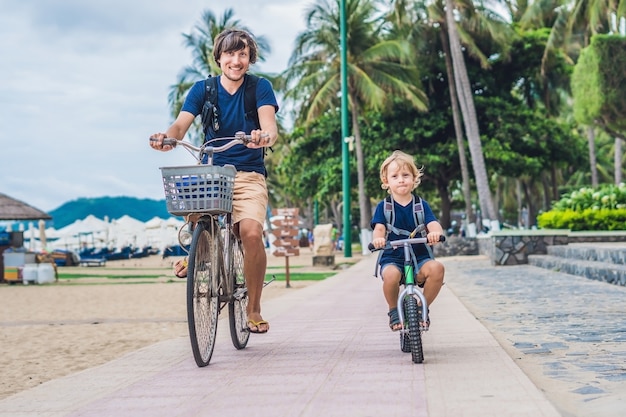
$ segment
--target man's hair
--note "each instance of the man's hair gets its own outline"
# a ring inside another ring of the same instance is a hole
[[[407,168],[412,173],[414,180],[413,190],[418,187],[421,182],[421,179],[423,175],[423,168],[418,169],[414,161],[413,157],[401,151],[395,150],[382,164],[380,170],[381,188],[388,189],[388,185],[385,182],[387,178],[388,169],[390,165],[395,162],[400,169]]]
[[[247,45],[249,48],[250,64],[254,64],[257,59],[257,44],[252,35],[245,31],[236,29],[227,29],[218,34],[214,41],[213,52],[213,56],[217,64],[223,52],[230,52],[243,50]]]

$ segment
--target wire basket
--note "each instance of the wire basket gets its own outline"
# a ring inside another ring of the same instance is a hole
[[[192,213],[232,213],[233,188],[236,172],[235,166],[229,165],[222,166],[204,165],[195,165],[193,166],[161,167],[167,209],[169,213],[175,216],[182,216]]]

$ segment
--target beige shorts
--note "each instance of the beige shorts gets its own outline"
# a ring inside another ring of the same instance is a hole
[[[235,224],[243,219],[253,219],[263,225],[265,221],[268,202],[268,194],[265,176],[255,172],[237,172],[234,185],[233,204],[233,220]]]

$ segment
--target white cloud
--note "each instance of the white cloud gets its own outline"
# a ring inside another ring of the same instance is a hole
[[[167,101],[168,88],[175,83],[180,70],[190,63],[190,51],[184,48],[182,33],[189,33],[207,8],[220,17],[226,7],[233,8],[238,19],[258,36],[263,35],[269,39],[273,50],[266,63],[258,64],[263,71],[278,72],[285,70],[296,34],[304,29],[303,12],[309,1],[270,0],[263,2],[243,0],[222,7],[199,0],[176,2],[169,0],[57,0],[0,0],[2,11],[0,15],[0,80],[0,191],[48,212],[75,198],[124,195],[158,199],[162,198],[159,166],[192,163],[191,158],[182,151],[163,153],[152,151],[146,142],[149,134],[164,130],[171,121]]]

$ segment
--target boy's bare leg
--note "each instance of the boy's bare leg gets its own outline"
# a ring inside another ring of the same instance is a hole
[[[418,283],[425,282],[423,292],[426,301],[429,306],[434,302],[443,285],[444,279],[445,268],[439,261],[432,260],[423,264],[417,276]]]
[[[401,274],[400,270],[390,265],[382,271],[383,283],[383,293],[389,309],[390,310],[397,308],[397,304],[399,292],[399,286],[401,278]],[[392,325],[392,330],[399,330],[402,326],[400,322],[396,324]]]

